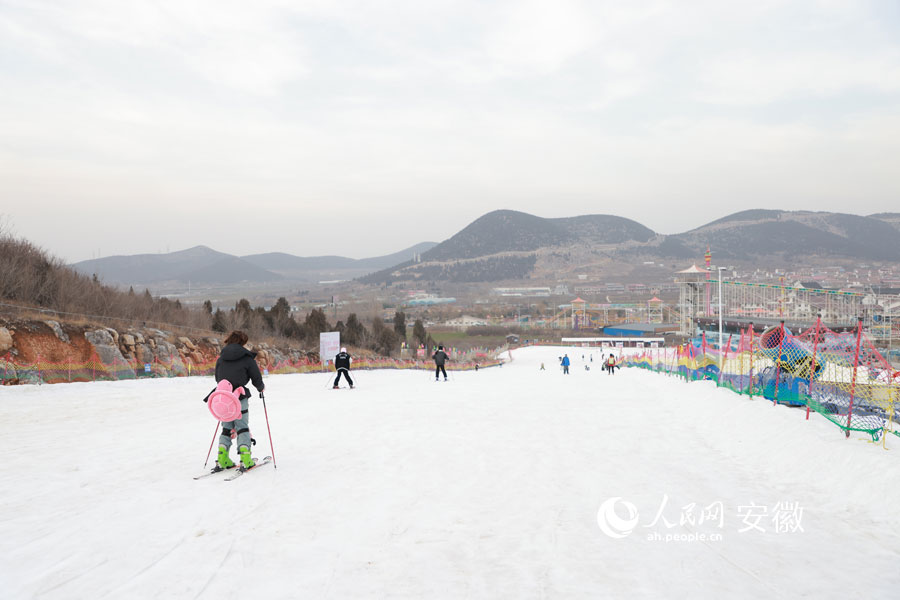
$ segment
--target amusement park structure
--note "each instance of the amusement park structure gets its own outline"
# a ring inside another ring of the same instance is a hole
[[[855,327],[860,320],[872,339],[889,344],[900,338],[900,332],[893,324],[893,313],[900,313],[900,296],[896,295],[836,290],[817,289],[779,284],[742,282],[718,278],[724,269],[707,270],[694,266],[677,274],[680,285],[679,313],[682,335],[693,335],[698,319],[718,319],[720,305],[722,317],[732,320],[761,323],[781,320],[812,326],[818,317],[832,328]]]
[[[580,298],[574,299],[571,303],[560,306],[560,312],[545,321],[545,325],[554,328],[578,330],[603,328],[610,325],[626,323],[679,323],[679,316],[677,311],[657,297],[653,297],[650,301],[631,303],[590,303]]]

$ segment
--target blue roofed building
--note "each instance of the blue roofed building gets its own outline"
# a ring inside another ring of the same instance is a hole
[[[676,324],[656,323],[623,323],[605,327],[603,330],[604,336],[617,337],[657,336],[667,332],[677,331],[680,327]]]

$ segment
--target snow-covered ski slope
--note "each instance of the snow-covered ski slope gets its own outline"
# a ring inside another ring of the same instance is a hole
[[[4,433],[0,471],[0,598],[25,598],[318,598],[898,598],[900,591],[900,446],[887,451],[860,438],[847,439],[824,419],[759,399],[752,401],[704,382],[690,383],[636,369],[623,369],[611,376],[600,370],[600,353],[583,369],[591,351],[550,347],[517,350],[506,367],[451,374],[451,381],[434,383],[431,373],[408,371],[353,372],[357,390],[330,390],[331,374],[268,376],[267,403],[278,464],[227,483],[218,475],[196,481],[216,425],[200,399],[213,387],[212,379],[188,378],[0,388],[0,415]],[[256,457],[270,454],[261,401],[255,395],[250,405]],[[571,373],[564,377],[556,359],[566,351],[572,359]]]

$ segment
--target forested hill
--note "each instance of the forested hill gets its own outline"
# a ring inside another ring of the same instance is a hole
[[[568,261],[605,260],[636,264],[646,261],[700,261],[708,245],[715,249],[716,258],[778,265],[803,260],[900,261],[900,213],[885,213],[868,216],[823,212],[753,209],[732,214],[686,232],[662,236],[633,220],[610,215],[590,215],[566,218],[543,218],[512,210],[493,211],[479,218],[450,238],[421,255],[421,262],[409,261],[364,277],[361,281],[374,284],[408,280],[481,281],[527,279],[543,268],[552,270],[554,263],[547,257],[566,256]]]

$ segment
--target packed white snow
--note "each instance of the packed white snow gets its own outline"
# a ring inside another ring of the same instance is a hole
[[[358,389],[331,390],[331,373],[266,377],[268,414],[277,463],[226,483],[223,473],[198,481],[216,424],[200,399],[215,385],[211,377],[0,387],[0,416],[5,432],[0,473],[0,596],[4,598],[593,598],[612,597],[697,598],[896,598],[900,592],[900,470],[900,441],[890,435],[887,451],[859,436],[849,438],[820,416],[739,395],[706,382],[693,383],[636,369],[603,373],[598,349],[546,347],[517,350],[504,367],[452,373],[446,384],[424,371],[353,371]],[[254,394],[250,414],[257,458],[271,453],[262,402]],[[557,359],[565,353],[573,360],[570,375],[563,375]]]

